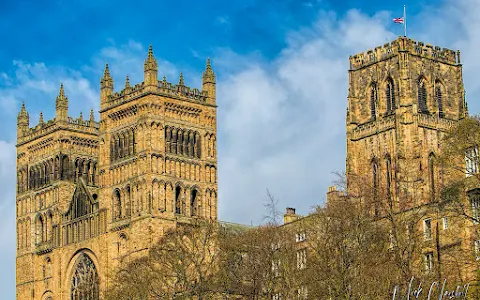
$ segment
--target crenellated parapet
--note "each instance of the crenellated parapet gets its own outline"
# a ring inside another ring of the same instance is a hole
[[[158,65],[154,56],[152,48],[150,45],[147,58],[144,65],[144,82],[131,86],[128,76],[126,78],[125,85],[123,89],[117,92],[113,92],[113,79],[111,78],[110,71],[107,64],[103,76],[100,82],[101,86],[101,110],[102,112],[122,104],[136,99],[149,94],[155,94],[184,101],[195,102],[202,104],[206,104],[215,105],[215,74],[212,69],[210,59],[207,59],[206,68],[202,75],[202,89],[194,88],[185,85],[183,74],[180,74],[178,83],[176,84],[167,81],[165,75],[162,80],[158,80],[157,76],[158,72]]]
[[[67,130],[94,135],[98,135],[99,123],[94,120],[93,110],[91,110],[89,120],[84,120],[81,112],[79,118],[68,117],[68,99],[65,94],[63,84],[61,84],[59,93],[56,99],[56,111],[55,118],[44,122],[43,113],[40,112],[38,124],[32,127],[29,126],[29,115],[23,102],[18,118],[17,127],[17,143],[20,145],[37,139],[61,129],[63,130]]]
[[[400,37],[396,40],[391,42],[367,51],[351,56],[350,57],[350,70],[356,70],[380,61],[386,60],[402,52],[406,52],[413,55],[454,65],[461,63],[460,58],[460,51],[456,51],[415,41],[415,40],[404,37]]]
[[[18,145],[26,143],[42,137],[59,130],[67,130],[89,134],[94,135],[98,135],[99,126],[99,122],[89,120],[85,120],[81,117],[77,118],[68,117],[67,123],[56,122],[56,119],[49,120],[45,122],[42,122],[35,126],[27,129],[23,133],[23,135],[17,137],[17,141]]]
[[[208,99],[207,91],[201,91],[197,88],[191,88],[187,86],[168,82],[164,78],[164,80],[159,81],[153,93],[163,96],[173,97],[180,100],[197,102],[199,103],[206,104]],[[147,91],[143,83],[131,87],[127,87],[118,92],[116,92],[107,98],[106,105],[102,111],[126,103],[152,92],[149,90]]]

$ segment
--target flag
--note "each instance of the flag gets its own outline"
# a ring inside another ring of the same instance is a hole
[[[402,17],[400,18],[394,18],[393,21],[395,23],[403,24],[404,22],[404,18]]]

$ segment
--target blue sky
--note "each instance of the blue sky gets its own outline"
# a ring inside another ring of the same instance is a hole
[[[262,222],[267,187],[279,201],[279,207],[294,206],[304,215],[315,205],[323,202],[327,188],[335,178],[332,172],[343,171],[345,159],[345,120],[348,56],[391,41],[403,33],[402,25],[394,25],[391,19],[402,15],[404,3],[408,7],[409,37],[444,47],[461,50],[467,99],[471,113],[479,113],[480,84],[475,75],[480,65],[480,59],[476,54],[480,46],[480,0],[406,1],[337,1],[315,0],[173,1],[39,1],[3,0],[0,9],[0,132],[0,188],[4,191],[0,200],[0,254],[4,258],[0,276],[0,289],[5,299],[14,299],[15,283],[15,163],[16,116],[23,100],[27,104],[31,127],[37,123],[40,110],[48,120],[54,116],[54,101],[60,82],[64,83],[70,102],[70,115],[77,117],[81,110],[86,116],[91,108],[99,109],[99,80],[106,62],[110,64],[117,91],[122,88],[125,76],[129,75],[133,84],[142,81],[143,63],[149,44],[153,45],[159,64],[159,76],[166,75],[169,81],[177,82],[179,73],[183,71],[187,85],[199,87],[206,58],[211,57],[217,76],[219,179],[219,217],[226,221],[257,224]]]

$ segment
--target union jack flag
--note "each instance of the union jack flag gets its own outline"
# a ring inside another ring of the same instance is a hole
[[[394,23],[398,23],[403,24],[404,22],[404,21],[403,17],[399,18],[394,18],[393,21]]]

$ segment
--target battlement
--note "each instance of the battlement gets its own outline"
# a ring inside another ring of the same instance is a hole
[[[208,95],[207,91],[202,91],[197,88],[193,88],[186,86],[182,84],[174,84],[167,82],[165,77],[161,81],[159,80],[154,92],[171,97],[173,96],[181,99],[182,100],[186,100],[199,102],[204,104],[207,103]],[[132,86],[134,87],[127,86],[119,92],[116,92],[109,96],[108,97],[106,102],[107,106],[104,110],[109,107],[116,106],[129,101],[129,100],[137,98],[147,92],[145,88],[145,84],[143,82]]]
[[[114,92],[114,84],[113,79],[110,74],[110,70],[108,64],[106,64],[103,76],[100,81],[100,85],[101,91],[100,95],[101,101],[101,112],[102,112],[132,100],[151,93],[172,98],[211,105],[215,103],[216,85],[216,77],[211,66],[210,59],[207,59],[205,70],[202,74],[202,90],[185,86],[182,73],[180,73],[178,85],[167,82],[165,75],[162,80],[158,80],[158,66],[157,61],[154,55],[152,46],[150,46],[144,64],[144,77],[143,82],[132,87],[127,76],[124,87],[120,92]]]
[[[19,145],[36,139],[58,130],[62,129],[85,133],[90,134],[98,134],[99,126],[99,122],[91,120],[84,120],[81,114],[80,117],[76,118],[68,117],[67,122],[59,122],[55,120],[55,118],[46,122],[41,121],[36,126],[29,128],[24,132],[22,136],[17,137],[17,142]]]
[[[399,37],[398,39],[375,48],[352,56],[350,56],[350,70],[356,70],[374,63],[388,59],[396,55],[401,52],[407,52],[413,55],[449,64],[455,65],[460,64],[460,51],[456,51],[445,48],[441,48],[437,46],[433,46],[429,44],[425,44],[405,37]]]

